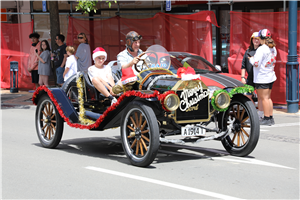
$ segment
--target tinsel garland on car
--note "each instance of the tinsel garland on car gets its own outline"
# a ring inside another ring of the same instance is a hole
[[[92,129],[97,128],[104,119],[108,114],[110,112],[116,109],[119,105],[126,97],[135,96],[141,98],[155,98],[155,97],[161,102],[163,102],[163,101],[167,95],[171,94],[175,94],[175,92],[171,91],[166,92],[162,94],[161,94],[156,90],[151,94],[146,94],[139,91],[128,91],[122,94],[118,99],[118,101],[109,107],[107,109],[93,124],[86,125],[77,123],[72,123],[64,114],[60,106],[57,101],[54,97],[51,91],[51,90],[44,85],[39,87],[38,87],[36,91],[34,93],[32,99],[34,105],[37,105],[36,104],[35,100],[40,91],[45,91],[55,106],[60,115],[68,125],[75,128],[86,129]],[[166,110],[166,109],[163,105],[163,103],[162,103],[162,107]]]
[[[78,90],[78,95],[79,111],[79,119],[80,123],[86,125],[90,125],[96,122],[92,120],[86,118],[85,114],[84,103],[83,95],[83,91],[82,76],[78,77],[77,76],[76,82]]]
[[[253,93],[254,91],[254,87],[246,84],[244,86],[240,87],[233,88],[230,92],[225,91],[227,90],[222,89],[214,91],[213,95],[211,99],[211,103],[214,109],[220,112],[223,112],[227,110],[228,108],[229,107],[222,109],[217,107],[215,101],[216,96],[220,93],[223,92],[225,92],[229,94],[230,98],[234,97],[232,96],[236,94]]]

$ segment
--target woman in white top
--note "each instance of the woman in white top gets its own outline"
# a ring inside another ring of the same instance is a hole
[[[249,58],[250,63],[254,66],[253,71],[254,75],[254,79],[253,81],[257,90],[258,96],[262,102],[264,113],[264,117],[260,123],[262,125],[273,125],[275,124],[273,116],[273,103],[271,99],[271,93],[273,84],[277,78],[274,69],[276,61],[277,52],[275,47],[276,45],[271,37],[271,33],[268,29],[264,29],[259,31],[259,35],[260,39],[262,45],[257,49],[254,56]]]
[[[64,80],[65,81],[74,74],[78,73],[77,72],[77,63],[76,59],[74,55],[75,51],[75,48],[71,46],[67,46],[66,48],[67,56],[68,54],[67,60],[65,66],[65,70],[63,74]]]
[[[92,82],[96,89],[106,97],[107,97],[111,100],[111,104],[116,103],[117,99],[114,97],[115,95],[112,90],[112,87],[115,85],[114,80],[112,76],[112,72],[110,66],[104,64],[107,58],[107,54],[103,48],[99,47],[97,47],[93,52],[93,59],[95,63],[96,64],[88,68],[88,74]]]

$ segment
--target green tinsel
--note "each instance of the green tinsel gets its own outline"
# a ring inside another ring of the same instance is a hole
[[[215,103],[215,99],[218,94],[222,92],[228,93],[226,90],[222,89],[214,91],[213,95],[211,99],[211,103],[214,109],[220,112],[223,112],[227,110],[228,108],[229,107],[222,109],[217,107]]]
[[[222,89],[214,91],[213,95],[211,99],[211,103],[214,109],[220,112],[223,112],[227,110],[228,108],[229,107],[222,109],[218,108],[215,103],[215,98],[219,93],[224,92],[228,93],[231,98],[234,97],[232,96],[236,94],[253,93],[254,91],[254,87],[253,87],[249,85],[245,84],[244,86],[240,87],[233,88],[229,93],[226,90]]]
[[[239,94],[249,93],[253,93],[254,91],[254,87],[246,84],[244,86],[240,87],[233,88],[229,93],[229,94],[232,99],[233,95],[240,93]]]

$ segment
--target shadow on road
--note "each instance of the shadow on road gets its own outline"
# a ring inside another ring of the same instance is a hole
[[[110,137],[76,138],[78,139],[62,140],[61,143],[57,146],[56,150],[62,150],[66,152],[75,154],[88,156],[105,159],[115,160],[119,162],[124,164],[131,165],[124,152],[122,147],[121,140],[119,136],[114,138]],[[226,150],[212,149],[199,147],[183,145],[171,144],[167,144],[163,143],[160,147],[157,155],[153,163],[147,168],[156,168],[155,165],[161,163],[166,163],[191,160],[208,159],[213,160],[213,157],[222,157],[231,155]],[[35,143],[36,146],[42,147],[40,143]],[[249,155],[248,158],[252,158]]]

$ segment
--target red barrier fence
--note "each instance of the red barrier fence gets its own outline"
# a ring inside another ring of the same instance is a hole
[[[256,32],[262,29],[269,29],[276,44],[277,53],[277,61],[275,67],[275,71],[277,78],[273,86],[272,93],[272,99],[274,103],[282,104],[286,104],[286,66],[288,51],[288,12],[268,12],[264,13],[230,12],[231,21],[230,40],[230,56],[228,59],[228,65],[229,73],[236,74],[240,74],[241,70],[241,65],[244,54],[248,47],[250,43],[250,38],[253,32]],[[297,38],[297,53],[299,56],[300,50],[300,13],[298,10]]]
[[[128,32],[134,30],[144,37],[141,42],[141,49],[145,51],[150,45],[157,44],[164,46],[169,51],[181,51],[189,52],[201,55],[209,61],[213,63],[212,46],[212,31],[211,24],[218,26],[214,12],[210,11],[202,11],[197,13],[189,15],[178,15],[161,13],[157,13],[154,17],[145,19],[129,19],[121,18],[117,16],[106,20],[85,20],[69,18],[69,23],[67,41],[67,45],[72,45],[76,47],[79,45],[77,38],[77,33],[84,32],[87,36],[92,50],[99,46],[104,48],[108,54],[108,61],[115,60],[118,53],[125,49],[125,37]]]
[[[1,88],[10,88],[10,61],[17,61],[19,69],[18,74],[18,88],[29,89],[34,89],[35,87],[31,80],[31,75],[27,69],[28,57],[31,44],[29,37],[33,30],[33,21],[28,23],[13,24],[5,23],[1,23]]]

